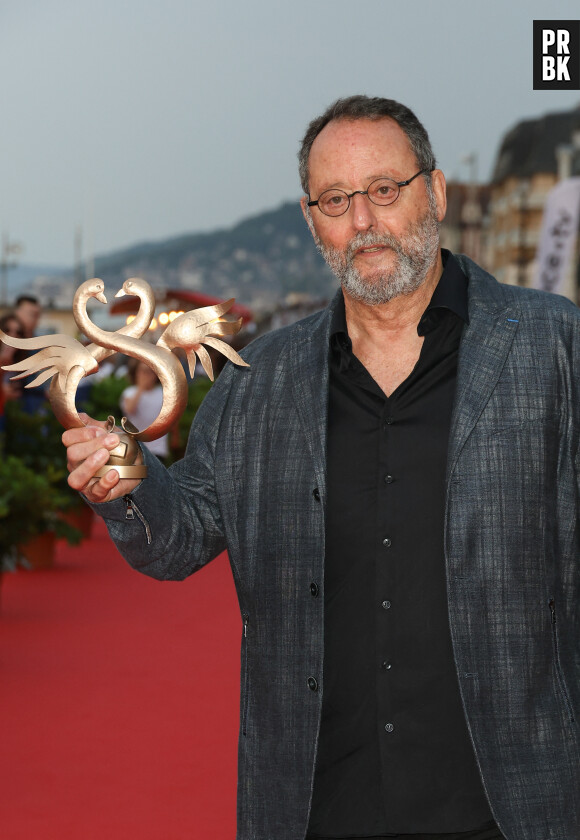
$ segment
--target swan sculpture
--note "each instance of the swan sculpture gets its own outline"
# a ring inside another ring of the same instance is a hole
[[[21,379],[42,371],[35,379],[25,385],[26,389],[37,386],[53,377],[49,391],[49,398],[56,417],[66,429],[84,425],[77,411],[75,403],[76,391],[82,378],[97,371],[99,362],[116,353],[115,349],[93,343],[85,347],[82,343],[69,336],[60,334],[24,339],[7,336],[0,331],[0,340],[12,347],[27,351],[40,350],[17,363],[4,366],[5,371],[21,371],[12,379]],[[140,302],[138,314],[132,322],[109,336],[121,334],[138,339],[147,331],[153,317],[155,306],[154,296],[148,284],[138,278],[129,278],[123,285],[124,293],[139,296]],[[86,312],[87,303],[92,297],[107,304],[103,283],[98,277],[84,282],[76,291],[73,302],[73,313],[76,322],[91,323]]]
[[[201,308],[179,315],[165,330],[157,342],[157,346],[172,350],[179,346],[185,350],[191,378],[195,376],[196,354],[208,376],[212,382],[214,378],[211,360],[203,345],[205,344],[220,352],[236,365],[249,366],[233,348],[215,336],[234,335],[241,329],[242,319],[230,320],[220,317],[230,310],[235,301],[233,298],[223,303]]]
[[[103,281],[95,278],[84,282],[76,292],[73,303],[73,315],[78,328],[93,342],[86,347],[71,337],[59,334],[29,339],[20,339],[7,336],[0,330],[0,341],[18,349],[37,352],[21,361],[4,367],[7,371],[18,371],[15,379],[38,374],[26,387],[34,387],[52,378],[48,396],[55,415],[66,429],[84,425],[75,406],[76,391],[83,377],[98,370],[98,362],[117,352],[138,359],[154,370],[162,385],[163,401],[158,417],[144,430],[136,429],[124,416],[120,422],[126,436],[120,435],[121,443],[111,455],[109,464],[98,472],[100,476],[113,466],[123,476],[145,477],[146,467],[133,464],[137,439],[146,442],[161,437],[178,419],[187,404],[187,382],[182,365],[173,351],[181,347],[185,352],[192,379],[197,356],[209,377],[213,380],[212,363],[204,345],[214,348],[235,364],[248,367],[247,363],[226,343],[217,336],[233,335],[239,331],[242,320],[222,317],[233,307],[234,299],[177,316],[164,331],[156,345],[139,340],[151,324],[155,307],[154,293],[146,282],[137,278],[127,279],[116,296],[135,295],[140,299],[139,312],[131,323],[114,332],[108,332],[96,326],[87,314],[87,303],[92,297],[106,304]],[[113,429],[116,420],[109,416],[109,430]]]

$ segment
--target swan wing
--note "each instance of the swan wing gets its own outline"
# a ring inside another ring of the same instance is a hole
[[[15,348],[30,351],[38,350],[44,348],[55,346],[74,348],[77,346],[82,346],[77,340],[66,334],[59,334],[47,335],[30,338],[18,338],[6,335],[0,329],[0,340],[7,345]]]
[[[25,386],[27,388],[34,387],[41,384],[56,374],[59,376],[59,387],[64,391],[67,378],[73,367],[81,366],[85,376],[98,370],[98,364],[88,350],[77,340],[64,335],[41,336],[39,339],[9,339],[18,343],[18,349],[35,349],[31,343],[35,342],[40,351],[22,360],[2,368],[7,371],[19,371],[18,375],[11,378],[20,379],[34,374],[39,371],[44,370],[39,376]]]
[[[188,311],[177,317],[173,323],[182,319],[187,320],[188,324],[193,327],[201,326],[215,321],[231,309],[235,301],[235,297],[221,303]]]
[[[215,336],[230,335],[234,335],[238,333],[242,324],[242,318],[235,320],[220,319],[219,321],[207,325],[207,332],[206,334]]]
[[[177,317],[164,331],[158,341],[156,345],[170,349],[177,347],[190,348],[205,340],[205,335],[212,335],[219,336],[236,334],[241,329],[242,319],[223,319],[219,316],[211,320],[200,322],[192,316],[196,313],[192,312]]]
[[[161,346],[176,346],[181,345],[181,337],[187,335],[188,338],[196,335],[196,331],[206,332],[202,328],[221,320],[221,316],[227,313],[236,300],[232,298],[222,303],[193,310],[180,314],[168,325],[157,343],[158,344],[165,338],[166,344]],[[232,323],[237,323],[241,326],[242,318]],[[192,343],[197,339],[193,338]]]
[[[210,356],[204,347],[200,344],[195,349],[195,351],[205,372],[211,381],[214,381],[213,368]],[[191,363],[190,368],[191,377],[193,378],[195,366],[195,363],[193,367],[193,372],[191,369]]]
[[[241,356],[226,343],[216,338],[206,335],[203,339],[203,343],[214,348],[235,364],[242,366],[249,367],[250,365],[243,360]]]

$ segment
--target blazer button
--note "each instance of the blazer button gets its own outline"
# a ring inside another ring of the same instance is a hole
[[[317,583],[313,581],[310,585],[310,592],[313,597],[318,597],[319,593],[319,587]]]
[[[317,680],[313,677],[312,676],[308,678],[307,683],[309,688],[315,693],[318,689],[318,685]]]
[[[312,494],[314,498],[317,502],[320,502],[320,493],[318,488],[315,488],[312,492]]]

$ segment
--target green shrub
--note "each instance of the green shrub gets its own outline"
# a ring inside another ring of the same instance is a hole
[[[35,471],[14,455],[8,455],[0,460],[0,566],[4,568],[14,567],[19,558],[17,547],[45,531],[52,531],[74,543],[79,543],[82,534],[60,518],[60,512],[68,506],[66,496],[57,489],[57,479],[50,465],[45,472]]]

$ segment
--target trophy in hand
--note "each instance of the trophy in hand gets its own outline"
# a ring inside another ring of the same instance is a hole
[[[139,430],[124,416],[121,421],[120,445],[110,453],[110,460],[96,475],[103,476],[112,468],[117,470],[121,478],[145,478],[147,471],[146,466],[134,464],[138,448],[136,441],[151,441],[163,436],[179,418],[187,404],[187,381],[182,365],[173,351],[181,347],[185,352],[191,378],[195,375],[196,356],[209,377],[213,381],[213,368],[206,346],[215,349],[235,364],[249,366],[220,336],[237,334],[243,321],[226,315],[234,304],[234,299],[181,314],[168,325],[155,345],[141,338],[148,330],[154,315],[155,297],[147,281],[136,278],[127,279],[116,296],[136,295],[140,302],[138,314],[130,323],[115,332],[101,330],[90,319],[86,310],[88,299],[95,298],[106,305],[103,282],[96,278],[85,282],[78,288],[73,301],[73,317],[80,331],[92,341],[87,347],[68,335],[57,334],[27,339],[12,338],[0,331],[0,341],[10,346],[31,353],[24,360],[2,367],[7,371],[17,371],[12,380],[39,374],[25,388],[38,386],[51,379],[48,396],[54,415],[66,429],[85,426],[79,415],[75,403],[77,388],[84,377],[97,371],[101,361],[118,352],[142,361],[157,374],[163,390],[163,402],[157,418],[145,429]],[[107,420],[109,432],[115,428],[116,419],[111,414]]]

